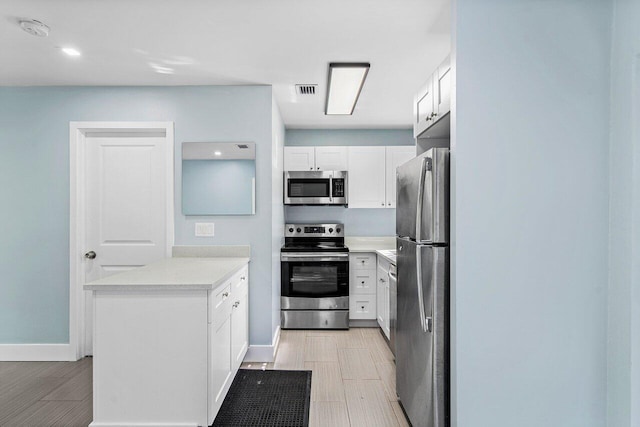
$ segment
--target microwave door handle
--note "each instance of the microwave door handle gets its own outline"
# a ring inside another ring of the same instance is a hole
[[[333,177],[331,176],[330,175],[329,182],[329,202],[332,202],[333,200],[333,185],[334,185],[333,181]]]

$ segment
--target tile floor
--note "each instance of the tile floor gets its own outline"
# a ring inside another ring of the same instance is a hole
[[[310,419],[310,427],[374,427],[409,426],[395,396],[395,366],[392,355],[378,328],[353,328],[348,331],[282,331],[279,350],[274,363],[244,363],[243,368],[260,369],[313,370]],[[0,427],[26,426],[34,427],[45,426],[85,427],[92,421],[92,358],[86,358],[76,362],[0,362]]]
[[[242,368],[255,369],[313,370],[311,396],[310,427],[374,427],[409,426],[397,401],[395,390],[395,366],[392,354],[378,328],[353,328],[348,331],[282,331],[279,349],[274,363],[243,363]]]

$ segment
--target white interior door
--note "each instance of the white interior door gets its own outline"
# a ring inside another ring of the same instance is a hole
[[[173,170],[169,166],[166,134],[159,136],[158,132],[148,133],[97,132],[86,134],[84,141],[85,201],[84,284],[120,272],[132,269],[163,258],[167,255],[168,215],[167,205],[169,179],[173,179]],[[84,291],[84,344],[85,354],[92,355],[93,339],[93,305],[90,291]]]

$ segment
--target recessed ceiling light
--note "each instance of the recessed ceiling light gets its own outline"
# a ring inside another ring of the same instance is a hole
[[[61,49],[63,52],[69,56],[75,57],[76,56],[80,56],[81,54],[77,49],[69,47],[66,47]]]
[[[26,32],[32,35],[39,37],[47,37],[49,33],[50,29],[47,25],[37,20],[31,20],[27,19],[25,20],[20,20],[19,23],[20,27]]]
[[[328,86],[325,110],[325,115],[352,115],[370,67],[370,63],[329,63],[329,69]]]
[[[215,151],[214,154],[216,156],[220,156],[223,154],[219,151]]]

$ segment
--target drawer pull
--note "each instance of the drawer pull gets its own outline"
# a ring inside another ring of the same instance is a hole
[[[239,306],[240,302],[241,301],[237,301],[233,304],[233,308],[237,308]]]
[[[221,295],[225,298],[229,296],[229,292],[225,292]]]

